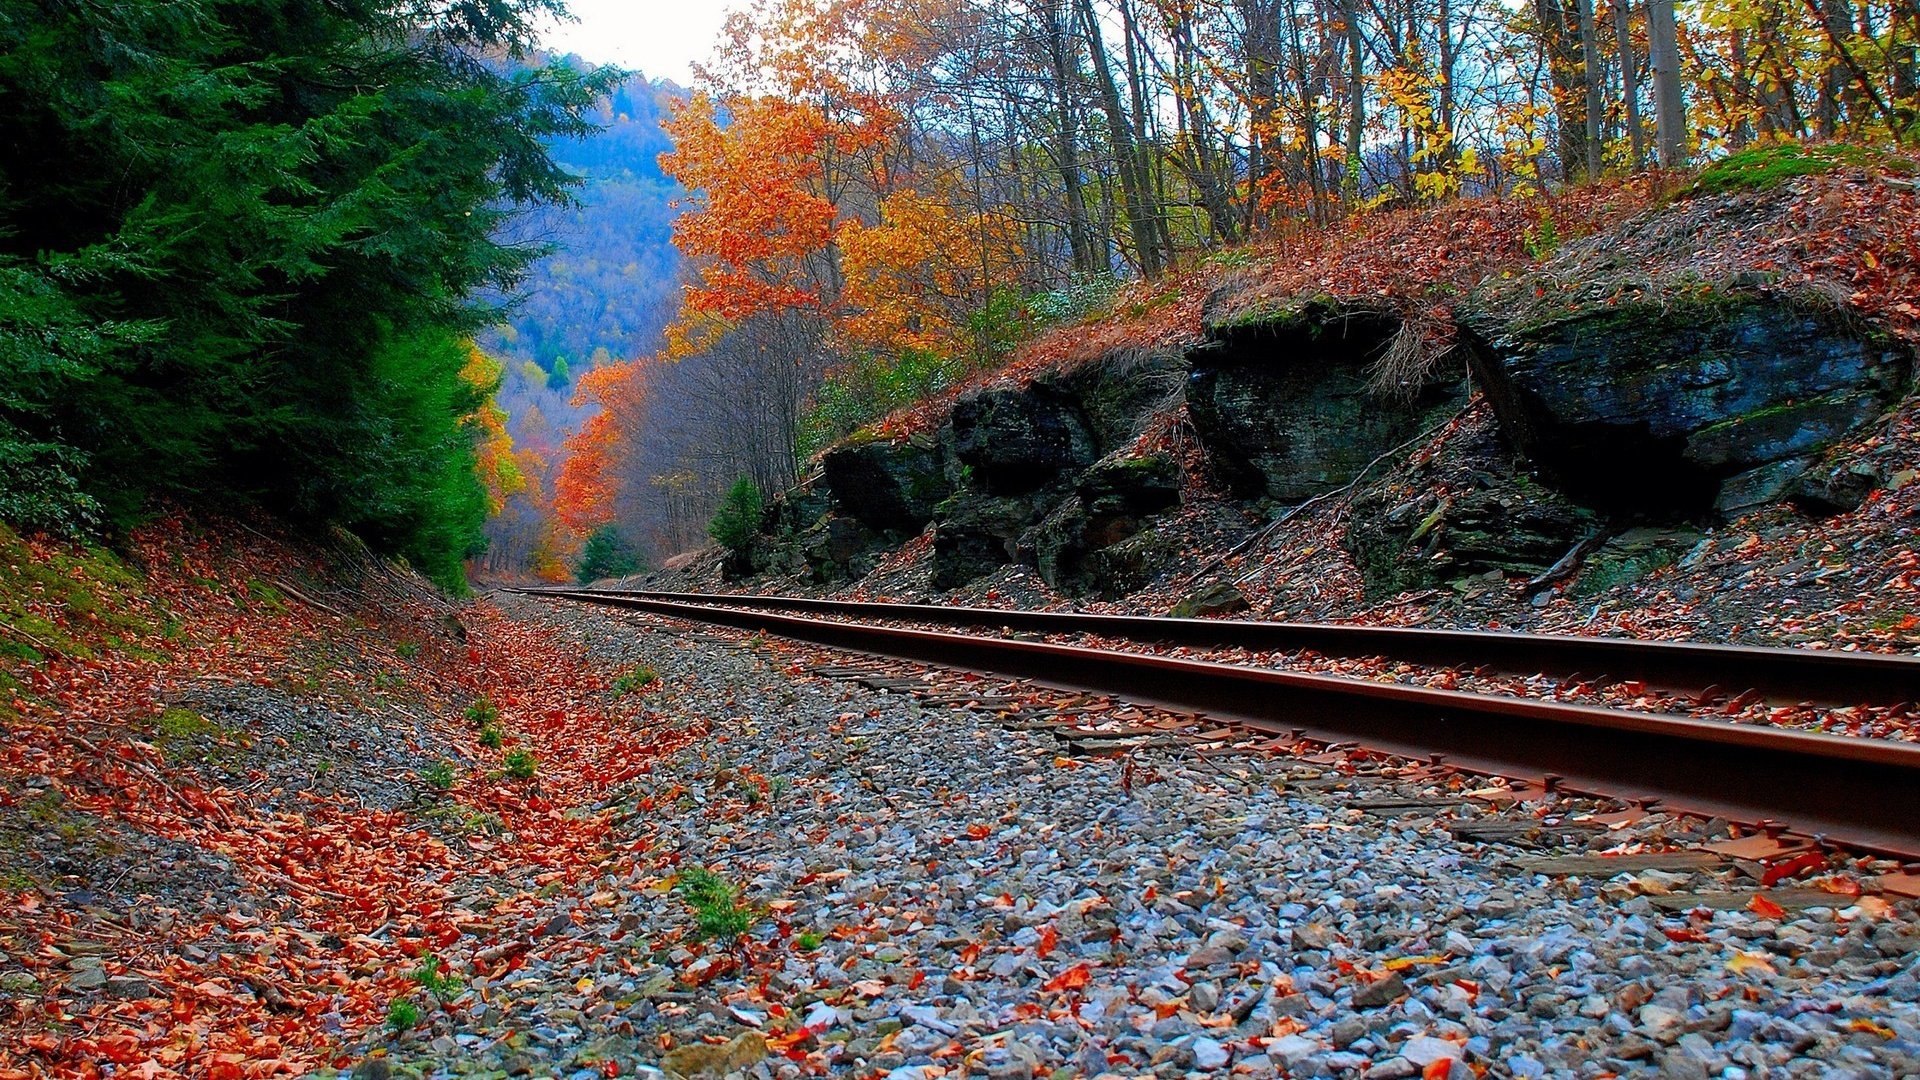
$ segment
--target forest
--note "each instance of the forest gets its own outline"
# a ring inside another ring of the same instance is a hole
[[[1115,311],[1129,283],[1180,282],[1191,267],[1231,265],[1253,251],[1456,200],[1529,198],[1718,158],[1754,145],[1816,140],[1913,141],[1920,96],[1920,9],[1906,0],[1752,0],[1707,4],[1531,0],[1526,5],[1444,0],[757,0],[736,9],[692,96],[671,106],[665,174],[689,193],[672,228],[688,282],[660,349],[596,365],[577,384],[589,418],[565,439],[549,518],[562,548],[610,528],[655,560],[707,541],[707,517],[742,476],[767,496],[805,478],[810,454],[888,413],[1018,357],[1040,330]]]
[[[349,528],[457,590],[470,570],[490,579],[572,577],[588,539],[651,563],[707,542],[713,512],[744,477],[764,499],[805,479],[817,451],[888,414],[1021,357],[1042,331],[1147,302],[1126,292],[1292,242],[1449,201],[1530,198],[1787,141],[1912,142],[1920,103],[1919,8],[1910,0],[1615,0],[752,0],[735,8],[691,89],[541,52],[536,28],[564,11],[560,0],[488,4],[200,0],[171,6],[11,4],[0,26],[0,127],[9,145],[0,173],[0,518],[28,528],[112,533],[168,500],[225,499]]]

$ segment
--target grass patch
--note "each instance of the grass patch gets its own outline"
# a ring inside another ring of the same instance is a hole
[[[124,651],[152,655],[134,645],[135,639],[156,635],[165,616],[141,591],[142,577],[120,558],[104,548],[46,544],[38,551],[5,525],[0,525],[0,663],[15,661],[34,664],[56,655],[86,660],[103,652]]]
[[[1796,177],[1825,175],[1849,168],[1859,168],[1908,176],[1914,175],[1920,168],[1915,162],[1866,147],[1836,143],[1809,146],[1791,141],[1742,150],[1705,167],[1685,193],[1691,195],[1714,194],[1737,191],[1765,191]]]
[[[504,832],[504,822],[497,814],[478,810],[447,799],[420,811],[420,817],[443,825],[455,832],[465,836],[498,836]]]

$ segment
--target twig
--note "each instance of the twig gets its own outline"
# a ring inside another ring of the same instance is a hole
[[[269,581],[286,594],[307,605],[340,618],[348,618],[345,614],[335,608],[317,600],[307,595],[283,579],[274,578]]]
[[[10,623],[0,622],[0,630],[5,630],[13,634],[44,651],[57,653],[61,651],[49,643],[30,633]]]
[[[1538,575],[1527,582],[1523,591],[1528,594],[1538,591],[1565,576],[1604,535],[1604,530],[1597,530],[1580,539],[1554,564]]]

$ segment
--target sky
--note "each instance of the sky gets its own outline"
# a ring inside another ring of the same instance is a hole
[[[686,86],[692,81],[691,64],[708,56],[729,6],[721,0],[569,0],[568,6],[577,21],[548,32],[545,43],[556,52],[578,54],[584,59],[638,70],[651,79],[667,78]]]

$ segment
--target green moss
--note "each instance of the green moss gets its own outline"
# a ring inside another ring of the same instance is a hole
[[[140,594],[141,575],[105,548],[61,546],[42,557],[6,526],[0,524],[0,664],[37,664],[53,656],[88,659],[104,650],[128,651],[131,641],[155,634],[157,628],[148,616],[157,613],[149,600]],[[60,612],[59,623],[48,617],[50,612]]]
[[[1715,194],[1736,191],[1765,191],[1796,177],[1828,174],[1847,168],[1860,168],[1906,176],[1920,172],[1915,162],[1866,147],[1842,144],[1830,144],[1811,146],[1788,142],[1750,148],[1733,154],[1704,168],[1685,194],[1690,195]]]

